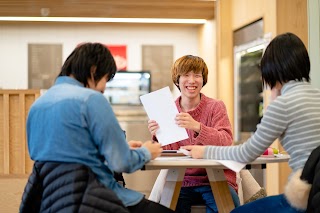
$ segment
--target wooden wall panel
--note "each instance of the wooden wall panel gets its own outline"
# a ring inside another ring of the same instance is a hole
[[[278,0],[277,3],[277,19],[278,17],[277,26],[277,34],[285,33],[288,32],[292,32],[296,34],[304,43],[307,48],[308,48],[308,28],[307,1],[303,0],[293,0],[295,1],[289,0]]]
[[[249,24],[261,18],[263,18],[266,31],[266,32],[270,32],[274,33],[276,31],[271,29],[276,27],[276,22],[275,24],[276,16],[276,1],[278,0],[232,0],[232,26],[233,30],[236,30]]]
[[[4,107],[3,101],[4,103],[4,97],[2,94],[0,97],[0,173],[3,174],[4,172],[4,167],[3,169],[4,161]]]
[[[67,0],[60,1],[44,0],[7,0],[5,1],[0,1],[0,16],[42,16],[42,14],[46,14],[51,17],[105,17],[128,18],[197,18],[210,19],[214,17],[214,11],[215,1],[184,0],[134,0],[109,0],[105,1],[97,0],[90,0],[92,1],[82,0],[73,1]]]
[[[217,88],[218,86],[217,95],[218,99],[223,100],[226,106],[229,118],[232,126],[234,125],[233,118],[233,57],[229,57],[233,55],[232,22],[233,15],[231,10],[232,6],[232,0],[218,0],[216,9],[217,17],[217,30],[216,28],[217,36]]]
[[[37,93],[33,94],[27,94],[25,97],[25,99],[24,104],[25,102],[24,111],[24,124],[26,124],[26,122],[29,110],[34,101],[40,96],[40,93]],[[25,173],[27,174],[31,173],[33,165],[33,161],[31,160],[29,156],[27,143],[24,144],[25,154]],[[24,128],[24,132],[22,134],[23,138],[24,139],[22,140],[27,142],[26,133],[26,128]]]
[[[33,163],[30,158],[27,150],[26,135],[26,121],[27,117],[30,107],[34,101],[38,98],[40,94],[40,90],[0,90],[0,175],[22,175],[31,173]]]
[[[0,170],[1,174],[9,174],[9,94],[4,94],[2,95],[1,96],[1,116],[0,120],[1,122],[0,127],[1,125],[0,145],[1,149],[0,150],[0,164]]]
[[[21,159],[22,159],[22,154],[24,153],[21,153],[22,149],[21,142],[21,128],[19,124],[21,122],[19,119],[20,115],[19,100],[19,95],[15,94],[10,94],[9,97],[9,173],[12,174],[22,174],[24,173],[21,168],[23,167]]]

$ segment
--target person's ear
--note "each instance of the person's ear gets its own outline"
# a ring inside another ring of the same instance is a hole
[[[178,77],[174,83],[179,89],[179,84],[180,76],[178,76]]]
[[[94,81],[94,77],[96,72],[96,66],[91,66],[90,71],[90,75],[92,80]]]
[[[87,87],[90,88],[91,88],[96,85],[96,83],[94,77],[96,72],[96,68],[95,66],[91,66],[90,71],[90,77],[88,77],[87,82]]]
[[[174,83],[176,87],[177,87],[179,91],[181,91],[178,83]]]

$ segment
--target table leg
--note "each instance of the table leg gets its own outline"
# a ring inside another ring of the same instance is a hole
[[[230,213],[231,210],[234,209],[234,205],[228,185],[225,177],[223,169],[218,169],[206,168],[207,173],[212,190],[215,199],[219,212],[220,213]]]
[[[266,165],[264,165],[264,167],[261,165],[251,165],[251,169],[250,172],[255,179],[261,187],[266,187],[265,180],[265,169],[264,169]]]
[[[169,169],[168,172],[165,184],[163,190],[161,194],[160,204],[161,204],[173,210],[175,210],[179,196],[185,172],[184,168],[180,169]]]

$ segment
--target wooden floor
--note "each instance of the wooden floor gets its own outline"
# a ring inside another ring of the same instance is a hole
[[[15,213],[19,212],[19,208],[21,201],[21,197],[28,178],[29,177],[24,175],[22,176],[9,176],[5,175],[7,176],[0,176],[0,187],[1,191],[0,196],[0,202],[1,212],[6,213]]]

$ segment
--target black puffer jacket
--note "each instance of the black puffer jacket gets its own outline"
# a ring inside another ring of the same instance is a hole
[[[312,213],[320,213],[320,147],[318,147],[312,152],[307,161],[302,172],[301,177],[302,180],[306,180],[308,183],[312,185],[310,191],[308,199],[307,211],[305,212]]]
[[[308,159],[303,169],[299,170],[295,173],[293,175],[286,186],[285,195],[290,204],[297,209],[306,210],[307,213],[320,213],[320,146],[313,150]]]
[[[37,212],[50,213],[48,212],[56,213],[60,212],[67,213],[71,212],[88,213],[129,213],[128,209],[124,207],[124,206],[113,191],[107,188],[98,181],[91,169],[83,165],[62,163],[46,162],[44,163],[36,162],[33,167],[33,171],[29,178],[22,198],[22,202],[20,206],[20,213],[33,213]]]

